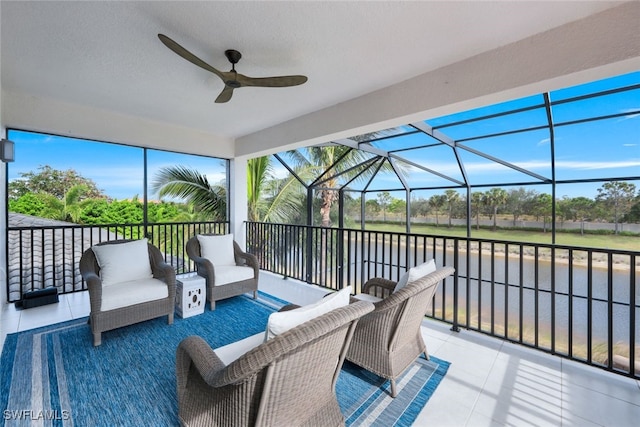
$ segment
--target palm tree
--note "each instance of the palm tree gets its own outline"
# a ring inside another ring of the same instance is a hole
[[[288,152],[293,161],[296,171],[301,178],[312,180],[322,176],[327,179],[322,183],[322,188],[319,192],[321,223],[323,227],[331,227],[330,213],[334,202],[338,200],[338,194],[339,174],[343,174],[345,179],[355,178],[359,180],[369,179],[375,171],[373,167],[364,171],[356,166],[371,159],[365,152],[341,145],[322,146],[308,147]],[[383,165],[381,170],[392,171],[391,166],[386,160]],[[368,134],[352,139],[359,140],[373,134]]]
[[[84,184],[78,184],[73,186],[65,193],[64,200],[63,214],[62,214],[64,220],[70,219],[74,223],[79,223],[80,216],[82,212],[81,200],[89,191],[89,187]]]
[[[429,204],[434,211],[436,216],[436,228],[439,224],[439,222],[438,215],[439,211],[446,202],[446,196],[442,195],[432,195],[428,200]]]
[[[152,184],[152,190],[158,193],[159,197],[163,197],[168,196],[183,199],[196,210],[213,220],[222,220],[226,219],[226,188],[224,184],[210,184],[206,176],[200,173],[196,170],[185,166],[178,165],[160,169]]]
[[[471,203],[472,209],[476,218],[476,229],[478,230],[480,229],[479,224],[479,216],[482,210],[482,207],[484,203],[485,196],[483,192],[473,192],[471,195]]]
[[[493,231],[495,231],[497,227],[497,217],[498,209],[506,203],[508,195],[506,191],[501,188],[496,187],[492,188],[485,193],[485,198],[487,205],[491,207],[493,214]]]
[[[257,158],[250,159],[247,164],[247,176],[248,220],[259,222],[291,222],[302,209],[301,203],[304,197],[301,187],[293,176],[277,180],[273,174],[273,165],[270,155]]]
[[[444,197],[445,197],[448,209],[448,227],[451,228],[452,224],[451,219],[452,221],[452,213],[454,205],[458,200],[459,200],[460,194],[454,190],[450,189],[445,191]]]

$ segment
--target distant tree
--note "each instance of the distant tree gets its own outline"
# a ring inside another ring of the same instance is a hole
[[[380,205],[376,199],[370,199],[365,201],[365,209],[367,214],[375,216],[379,213],[381,209]]]
[[[50,166],[47,165],[38,167],[38,172],[32,172],[20,173],[21,178],[16,179],[8,183],[8,194],[9,200],[15,200],[27,193],[46,193],[52,195],[60,200],[63,200],[68,191],[75,186],[82,185],[86,187],[82,195],[82,199],[106,197],[103,191],[99,190],[96,185],[91,179],[80,176],[75,170],[71,169],[63,171],[54,169]]]
[[[411,204],[411,216],[413,217],[424,216],[428,215],[430,210],[428,201],[421,197],[412,199]]]
[[[507,194],[506,205],[506,211],[512,214],[513,218],[513,225],[517,227],[517,221],[519,220],[520,216],[527,212],[527,206],[529,201],[536,196],[536,191],[527,191],[524,187],[520,187],[517,189],[510,189]]]
[[[612,181],[603,184],[597,191],[598,192],[596,200],[611,209],[613,213],[613,218],[615,225],[615,234],[619,234],[619,221],[631,208],[635,195],[636,188],[634,184],[626,182],[616,181]]]
[[[480,229],[479,218],[484,206],[485,202],[485,196],[483,192],[475,191],[477,192],[472,192],[471,197],[471,206],[472,214],[476,219],[476,229],[478,230]]]
[[[392,197],[388,191],[384,191],[377,194],[377,197],[378,203],[383,213],[383,221],[386,221],[386,212],[387,208],[391,202],[392,201]]]
[[[585,234],[584,233],[584,229],[585,221],[593,215],[593,209],[596,201],[586,197],[580,196],[581,197],[568,198],[566,205],[566,214],[569,218],[573,220],[580,221],[581,225],[581,235]]]
[[[533,205],[533,211],[537,217],[543,216],[543,231],[546,232],[547,230],[547,218],[551,216],[552,212],[553,200],[552,195],[544,193],[539,193],[536,198]]]
[[[624,222],[631,223],[640,223],[640,190],[638,194],[635,198],[631,207],[628,212],[623,219]]]
[[[485,192],[485,197],[486,203],[491,209],[493,220],[493,230],[495,231],[497,228],[497,218],[498,210],[506,204],[507,198],[507,192],[501,188],[495,187]]]
[[[452,215],[456,202],[460,199],[460,194],[456,191],[451,189],[447,189],[444,194],[447,206],[448,214],[448,227],[451,228],[452,226]]]
[[[398,215],[405,215],[406,213],[406,201],[402,199],[398,198],[392,198],[391,202],[389,204],[388,212]]]
[[[446,196],[444,195],[434,195],[429,198],[429,204],[435,213],[436,217],[436,226],[440,225],[439,224],[439,221],[438,214],[441,208],[445,205],[446,201]]]

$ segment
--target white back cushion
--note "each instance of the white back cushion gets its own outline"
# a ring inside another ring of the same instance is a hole
[[[107,286],[118,283],[152,278],[153,275],[150,264],[147,238],[143,239],[124,243],[101,245],[92,247],[98,263],[103,286]]]
[[[401,289],[408,284],[425,276],[437,270],[436,269],[435,261],[436,260],[432,259],[412,268],[403,275],[396,285],[393,292],[396,292]]]
[[[287,311],[272,313],[269,317],[266,332],[265,340],[270,339],[290,329],[314,318],[322,315],[334,309],[348,305],[350,300],[351,286],[347,286],[346,288],[328,295],[317,302],[313,304],[300,307],[296,309]]]
[[[395,292],[403,288],[408,283],[409,275],[409,270],[407,270],[400,278],[395,287],[393,291],[394,292]]]
[[[214,266],[219,265],[236,265],[234,253],[233,238],[233,234],[227,234],[225,235],[215,235],[211,236],[205,235],[197,235],[197,237],[200,247],[201,256],[209,260]]]

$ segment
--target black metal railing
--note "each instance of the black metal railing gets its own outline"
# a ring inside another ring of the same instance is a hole
[[[640,329],[637,323],[640,311],[640,292],[637,285],[640,275],[640,252],[576,247],[557,245],[386,232],[249,222],[246,226],[247,250],[259,257],[261,269],[332,289],[352,285],[357,293],[368,278],[379,277],[397,280],[406,269],[432,258],[440,265],[449,265],[455,268],[455,275],[445,280],[438,290],[427,316],[450,323],[453,329],[466,328],[596,366],[625,375],[640,378],[640,364],[636,360],[639,351]]]
[[[186,241],[192,236],[198,233],[227,233],[229,229],[229,222],[201,222],[195,223],[119,224],[112,224],[92,226],[73,225],[69,226],[33,227],[8,227],[7,268],[7,293],[9,302],[19,301],[26,292],[53,286],[57,287],[59,293],[68,293],[87,289],[79,271],[79,261],[84,251],[99,242],[120,239],[136,239],[147,237],[150,243],[158,247],[164,255],[165,261],[173,266],[178,274],[194,271],[195,267],[186,254]]]

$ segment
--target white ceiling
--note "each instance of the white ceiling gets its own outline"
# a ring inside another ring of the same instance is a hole
[[[233,140],[347,101],[562,25],[603,11],[622,3],[605,1],[465,1],[288,2],[182,2],[66,2],[17,2],[1,1],[1,80],[3,92],[58,101],[174,125]],[[233,48],[242,52],[243,58],[237,66],[239,72],[254,77],[294,74],[306,74],[310,80],[305,85],[288,88],[243,88],[236,90],[231,101],[225,104],[213,103],[224,85],[216,76],[186,61],[165,47],[157,38],[158,33],[166,34],[211,65],[222,70],[230,69],[223,50]]]

